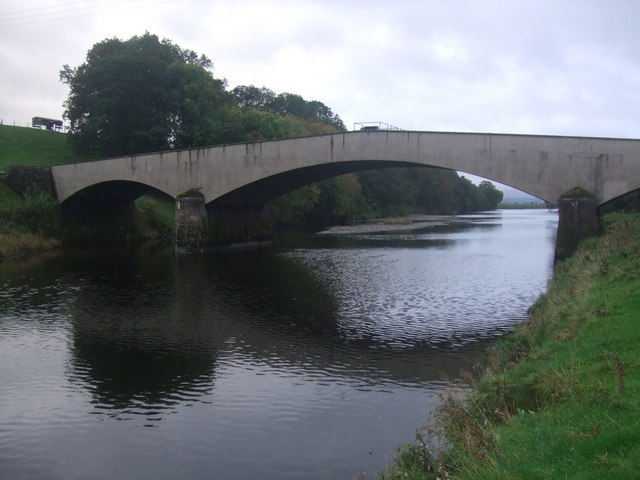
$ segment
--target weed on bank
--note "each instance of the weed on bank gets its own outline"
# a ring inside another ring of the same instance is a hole
[[[604,235],[584,242],[574,256],[558,265],[546,292],[530,310],[529,320],[491,350],[491,362],[480,371],[464,379],[473,385],[469,394],[462,395],[451,392],[444,400],[434,425],[418,435],[418,442],[400,449],[394,464],[378,476],[384,479],[569,479],[640,479],[640,239],[640,215],[616,214],[605,218]],[[435,432],[442,432],[449,447],[436,457],[430,444]]]

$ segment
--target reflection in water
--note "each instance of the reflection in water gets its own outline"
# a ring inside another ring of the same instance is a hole
[[[176,257],[168,251],[73,252],[29,264],[0,265],[0,418],[0,477],[18,478],[351,478],[360,471],[382,468],[398,444],[412,440],[414,428],[422,424],[437,403],[445,381],[483,355],[483,346],[524,319],[526,309],[543,289],[551,267],[555,218],[544,212],[509,212],[456,218],[454,224],[406,231],[282,239],[274,249]]]
[[[87,269],[93,276],[83,278],[86,287],[79,292],[73,304],[72,368],[68,373],[72,382],[89,388],[95,396],[96,408],[110,415],[118,415],[122,418],[137,414],[150,415],[158,420],[157,410],[171,411],[170,407],[181,401],[191,401],[210,393],[213,384],[215,358],[242,325],[250,325],[265,318],[278,320],[278,324],[261,325],[248,331],[252,347],[268,346],[269,353],[279,341],[278,332],[283,328],[315,337],[329,335],[335,330],[335,315],[330,300],[304,271],[284,258],[265,258],[261,252],[249,252],[239,256],[218,257],[214,263],[205,262],[200,256],[181,256],[168,260],[174,264],[174,270],[131,268],[125,257],[112,255],[107,263],[103,257],[94,257],[96,263]],[[287,308],[296,295],[305,300]],[[260,278],[268,271],[270,279]],[[252,352],[259,357],[262,351]]]

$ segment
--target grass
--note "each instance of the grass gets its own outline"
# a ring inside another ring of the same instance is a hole
[[[0,233],[0,259],[26,256],[39,252],[55,249],[61,247],[61,242],[57,234],[59,230],[59,220],[57,212],[57,202],[47,194],[39,192],[27,192],[24,198],[20,197],[0,183]]]
[[[10,205],[14,205],[22,200],[20,196],[12,190],[6,185],[0,176],[0,209],[5,208]]]
[[[430,454],[425,441],[401,449],[397,462],[380,476],[386,479],[518,479],[541,478],[597,479],[602,478],[636,479],[640,470],[640,356],[638,350],[640,335],[640,215],[618,215],[607,216],[605,235],[584,243],[573,257],[559,265],[547,291],[531,309],[529,321],[499,343],[492,351],[492,361],[483,367],[481,375],[466,378],[472,385],[472,393],[463,397],[452,394],[445,398],[436,423],[430,428],[443,430],[451,448],[437,458]]]
[[[135,203],[141,218],[141,229],[144,237],[164,241],[172,241],[174,233],[175,217],[175,201],[171,198],[158,193],[149,193],[137,199]]]
[[[22,197],[11,190],[4,181],[2,173],[8,166],[44,166],[86,160],[85,156],[75,155],[67,141],[67,134],[24,127],[0,125],[0,259],[24,256],[60,247],[62,234],[60,229],[57,206],[54,200],[46,195],[32,192]],[[149,193],[136,201],[139,210],[140,227],[144,237],[164,241],[171,241],[173,233],[174,202]]]
[[[17,165],[22,166],[39,166],[86,160],[86,158],[74,154],[70,146],[67,142],[67,135],[63,133],[32,128],[0,125],[0,170],[4,170],[9,166]]]
[[[60,239],[51,238],[32,233],[11,231],[7,233],[0,231],[0,260],[7,258],[16,258],[28,256],[37,253],[53,250],[60,248],[61,244]]]

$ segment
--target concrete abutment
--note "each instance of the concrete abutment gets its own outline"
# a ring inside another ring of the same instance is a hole
[[[595,199],[592,195],[580,188],[576,188],[564,194],[559,201],[559,213],[554,262],[564,260],[572,255],[582,240],[599,232],[600,228],[600,224],[597,209],[597,203]]]

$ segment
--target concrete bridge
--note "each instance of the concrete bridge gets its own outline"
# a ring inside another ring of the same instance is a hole
[[[260,210],[265,202],[304,185],[341,174],[374,168],[408,166],[433,166],[456,170],[487,178],[521,190],[560,207],[559,243],[566,231],[570,238],[568,249],[573,249],[573,237],[593,233],[597,228],[597,207],[615,198],[640,188],[640,140],[624,139],[477,133],[457,133],[377,130],[362,131],[146,154],[81,163],[52,166],[51,172],[58,201],[64,206],[98,203],[112,205],[129,202],[150,189],[159,190],[176,199],[177,227],[177,250],[197,250],[205,240],[202,230],[207,224],[232,224],[229,240],[251,238],[249,230],[257,225]]]

